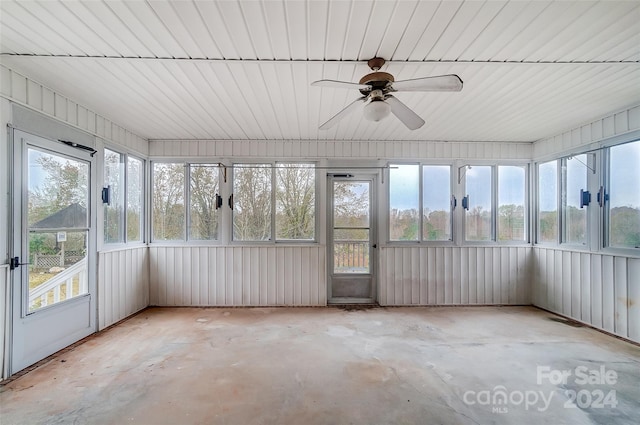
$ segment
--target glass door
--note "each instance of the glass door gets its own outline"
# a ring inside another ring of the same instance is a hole
[[[374,177],[346,177],[330,176],[329,186],[331,195],[329,205],[330,211],[328,215],[328,260],[329,271],[328,299],[330,303],[372,303],[375,299],[374,277],[375,267],[374,255],[376,231],[373,225],[375,221],[372,215]]]
[[[14,152],[16,168],[14,187],[14,255],[11,261],[13,288],[13,314],[11,372],[16,372],[63,348],[95,331],[95,309],[91,294],[95,291],[91,277],[94,269],[94,240],[91,223],[91,184],[92,158],[87,154],[67,146],[21,132],[14,131]]]

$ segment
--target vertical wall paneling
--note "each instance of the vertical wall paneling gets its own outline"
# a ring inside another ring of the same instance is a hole
[[[501,304],[531,304],[530,278],[527,265],[531,258],[531,249],[527,247],[415,247],[381,247],[380,281],[379,286],[379,302],[383,305]]]
[[[272,246],[199,247],[177,246],[153,246],[149,250],[152,274],[150,285],[150,293],[151,305],[168,306],[174,305],[189,306],[207,305],[212,306],[229,306],[326,305],[326,296],[325,259],[323,246],[276,247]]]
[[[568,251],[539,247],[535,247],[536,260],[531,263],[536,269],[534,273],[533,292],[538,294],[533,300],[534,305],[562,314],[595,327],[640,343],[640,310],[638,306],[640,295],[640,259],[620,256]]]
[[[628,291],[627,295],[628,315],[628,337],[635,341],[640,341],[640,259],[635,258],[627,260],[628,274]]]
[[[627,276],[627,259],[623,257],[616,257],[614,260],[614,277],[615,287],[614,291],[615,301],[615,320],[614,325],[615,333],[621,336],[627,336],[628,330],[627,321],[628,311],[628,294],[627,285],[628,281]]]
[[[146,307],[149,303],[149,275],[146,271],[148,267],[148,249],[145,245],[121,250],[102,252],[98,253],[98,326],[99,330],[103,329]],[[152,274],[152,279],[157,275]]]

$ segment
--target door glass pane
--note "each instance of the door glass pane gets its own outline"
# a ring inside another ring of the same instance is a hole
[[[491,166],[474,166],[466,171],[466,193],[469,198],[468,203],[469,207],[465,214],[466,235],[466,239],[472,241],[480,241],[491,240],[492,236],[491,220],[492,210],[492,189]]]
[[[615,247],[640,248],[640,191],[638,187],[640,180],[640,141],[612,147],[610,150],[609,181],[608,193],[609,197],[609,245]]]
[[[448,165],[425,165],[423,168],[423,240],[432,241],[452,240],[451,227],[451,167]]]
[[[563,242],[573,244],[586,244],[587,214],[587,208],[580,208],[580,190],[587,190],[587,155],[583,154],[570,158],[564,159],[562,168],[563,176],[563,190],[562,195],[564,224],[563,222],[564,235]]]
[[[219,193],[219,168],[209,165],[202,165],[192,164],[190,167],[190,211],[189,238],[195,240],[218,240],[218,235],[219,209],[216,208],[216,197]]]
[[[504,241],[525,241],[525,205],[526,183],[526,175],[524,166],[498,166],[498,239]]]
[[[233,171],[233,239],[240,241],[266,241],[271,239],[271,201],[272,189],[271,184],[272,168],[270,164],[235,164]]]
[[[333,274],[363,274],[370,273],[370,183],[365,181],[358,182],[334,181],[333,203],[334,207],[333,251]]]
[[[558,233],[558,179],[557,172],[559,162],[555,160],[538,165],[538,242],[557,243]]]
[[[390,206],[390,226],[389,228],[390,240],[395,241],[417,241],[419,236],[419,165],[405,164],[392,164],[390,168],[389,188]]]
[[[27,311],[30,313],[40,308],[84,294],[88,293],[87,248],[88,228],[89,164],[29,148],[28,153],[28,196],[27,203],[28,239],[28,288]]]
[[[334,184],[334,227],[361,227],[368,228],[370,220],[369,213],[369,182],[356,182],[336,181]]]

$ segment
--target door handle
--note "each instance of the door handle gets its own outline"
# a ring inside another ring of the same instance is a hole
[[[29,265],[32,263],[20,263],[20,258],[16,256],[10,259],[10,270],[14,270],[18,267],[24,265]]]

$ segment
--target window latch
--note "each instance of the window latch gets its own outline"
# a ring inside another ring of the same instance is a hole
[[[467,210],[468,212],[469,208],[469,195],[466,195],[466,196],[462,198],[462,205],[463,209]]]
[[[580,191],[580,207],[581,209],[585,206],[589,205],[591,201],[591,196],[590,192],[582,189]]]
[[[609,196],[605,193],[604,186],[600,186],[600,188],[597,194],[597,201],[600,207],[603,207],[607,200],[608,201],[609,200]]]
[[[110,185],[102,188],[101,197],[103,205],[104,204],[110,205],[111,203],[111,187]]]
[[[452,195],[451,198],[451,203],[450,203],[452,211],[453,209],[454,211],[457,205],[457,201],[456,197]]]
[[[228,200],[228,204],[231,210],[232,209],[233,211],[233,201],[234,197],[233,193],[229,196]]]
[[[215,208],[216,210],[221,208],[223,203],[223,201],[222,197],[218,194],[216,192],[215,197]]]

